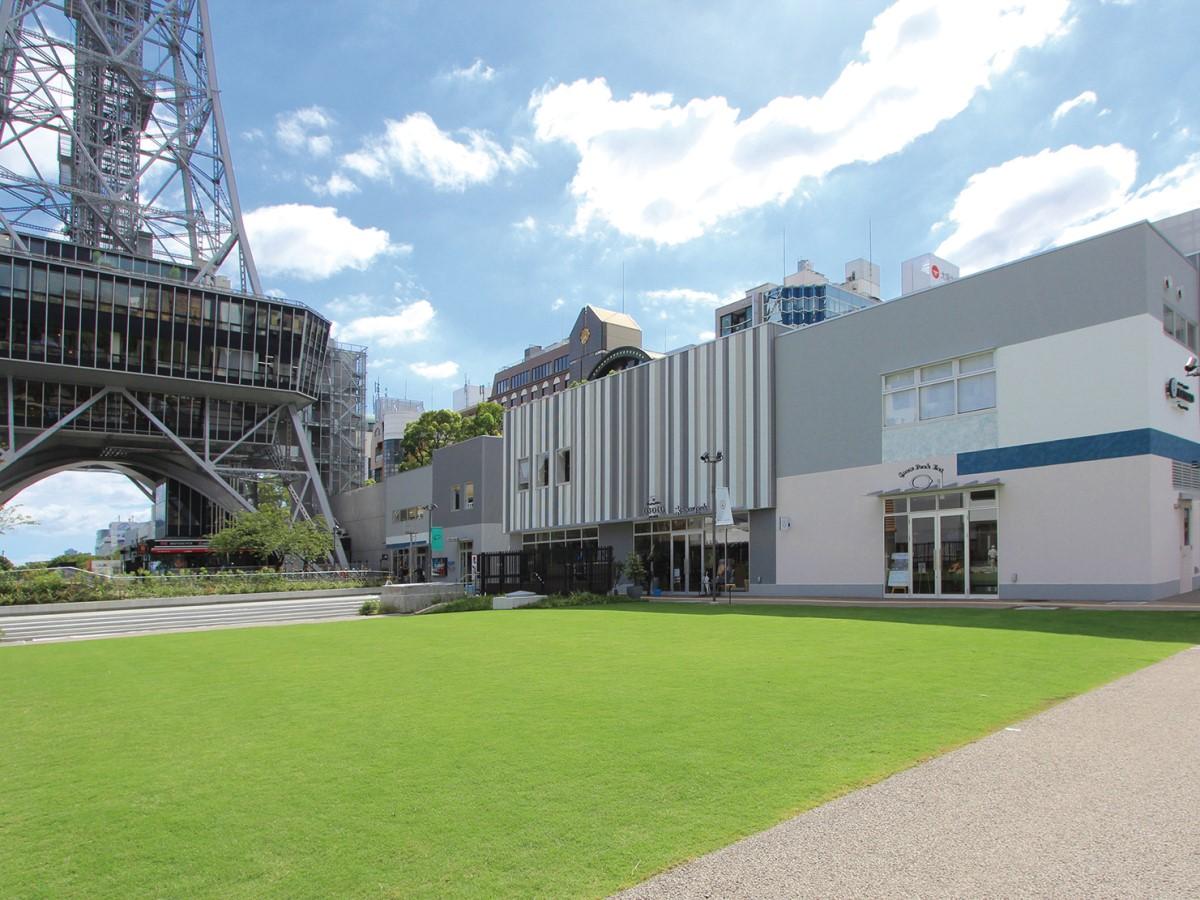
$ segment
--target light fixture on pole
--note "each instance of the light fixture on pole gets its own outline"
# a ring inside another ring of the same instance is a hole
[[[716,519],[717,515],[716,504],[716,466],[724,460],[723,451],[707,451],[700,456],[701,461],[709,466],[709,475],[710,499],[709,509],[712,520],[712,544],[713,570],[709,578],[709,585],[711,596],[711,602],[717,603],[717,589],[715,571],[718,543]],[[704,573],[704,561],[702,557],[701,566]]]

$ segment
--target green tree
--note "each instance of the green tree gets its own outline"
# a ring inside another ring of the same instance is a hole
[[[280,569],[288,555],[298,556],[307,565],[314,561],[328,556],[333,548],[333,537],[327,524],[321,516],[309,521],[293,522],[287,493],[278,483],[266,481],[258,484],[258,509],[239,512],[227,527],[209,537],[211,550],[228,556],[239,553],[249,554],[261,563]]]
[[[437,410],[424,413],[415,421],[407,424],[401,444],[403,459],[401,469],[405,471],[427,465],[431,462],[433,451],[458,442],[462,439],[463,425],[463,418],[459,413],[449,410]]]
[[[486,401],[479,404],[474,415],[463,420],[462,440],[482,435],[501,436],[503,432],[504,407],[498,403]]]
[[[74,567],[82,569],[86,569],[89,561],[96,557],[91,554],[71,548],[69,548],[47,562],[47,567]]]

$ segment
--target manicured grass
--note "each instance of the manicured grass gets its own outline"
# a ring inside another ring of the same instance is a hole
[[[469,613],[0,648],[0,896],[344,897],[349,896],[600,896],[1043,708],[1200,641],[1200,614],[914,610],[721,609],[640,604],[628,607]]]

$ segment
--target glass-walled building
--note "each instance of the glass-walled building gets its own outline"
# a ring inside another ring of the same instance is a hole
[[[0,359],[67,366],[78,368],[287,391],[315,398],[329,343],[329,323],[313,311],[294,303],[247,296],[169,278],[170,273],[185,274],[176,266],[104,253],[49,240],[29,238],[30,255],[9,248],[0,254]],[[107,377],[94,376],[97,383],[109,383]]]

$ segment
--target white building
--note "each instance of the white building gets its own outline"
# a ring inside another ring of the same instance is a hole
[[[489,385],[478,385],[467,382],[461,387],[454,390],[452,402],[452,410],[461,412],[482,402],[486,401],[489,391]]]

